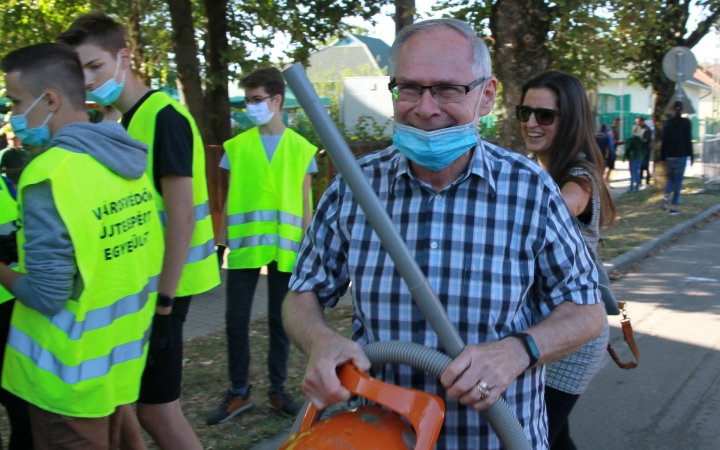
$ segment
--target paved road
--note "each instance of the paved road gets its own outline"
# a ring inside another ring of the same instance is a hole
[[[691,234],[686,235],[669,247],[642,261],[635,270],[612,284],[618,299],[630,301],[630,315],[642,359],[640,367],[629,371],[619,369],[609,358],[578,403],[571,417],[571,434],[580,449],[720,449],[720,285],[720,219]],[[611,342],[615,348],[622,348],[621,359],[628,360],[631,356],[622,342],[618,317],[609,319],[612,326]]]

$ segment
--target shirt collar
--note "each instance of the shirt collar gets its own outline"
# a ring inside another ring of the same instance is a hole
[[[467,170],[452,184],[457,184],[462,182],[471,175],[477,176],[487,181],[493,192],[497,191],[496,190],[495,180],[492,176],[492,170],[490,158],[485,147],[492,144],[486,144],[481,139],[476,147]],[[410,171],[409,164],[407,158],[396,148],[398,152],[397,168],[389,189],[393,192],[398,179],[402,176],[406,176],[410,178],[415,178]]]

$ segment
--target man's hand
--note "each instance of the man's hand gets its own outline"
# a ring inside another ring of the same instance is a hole
[[[516,338],[509,338],[497,342],[468,345],[459,356],[450,363],[441,376],[440,380],[447,391],[448,397],[457,399],[460,403],[471,407],[476,410],[483,410],[491,406],[517,377],[528,367],[530,360],[522,342]],[[482,399],[481,391],[478,386],[482,380],[489,390],[489,397]]]
[[[154,314],[150,340],[150,348],[156,350],[171,350],[174,346],[174,331],[172,321],[172,317],[168,314]]]
[[[358,343],[331,332],[316,340],[308,355],[309,359],[308,365],[303,383],[303,390],[316,408],[322,410],[337,403],[347,401],[352,394],[341,385],[336,371],[338,367],[345,363],[350,362],[360,370],[364,372],[370,369],[370,363],[363,349]]]

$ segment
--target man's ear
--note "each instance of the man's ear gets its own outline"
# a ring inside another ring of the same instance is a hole
[[[490,114],[495,104],[497,92],[497,79],[493,76],[488,78],[485,84],[483,93],[482,102],[479,109],[479,116],[481,117]]]
[[[55,113],[59,111],[62,106],[64,100],[61,94],[57,90],[53,89],[46,89],[44,92],[45,96],[43,101],[47,102],[49,112]]]

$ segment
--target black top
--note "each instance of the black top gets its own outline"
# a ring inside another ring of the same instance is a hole
[[[20,148],[18,149],[10,147],[3,154],[0,160],[0,168],[7,169],[21,169],[25,167],[29,161],[29,154],[24,149]],[[19,172],[12,173],[8,173],[7,176],[16,186],[18,184],[21,173]]]
[[[673,117],[664,122],[662,133],[661,150],[661,160],[668,158],[688,157],[693,158],[692,141],[691,124],[690,120],[682,117],[678,118]]]
[[[168,105],[159,112],[156,117],[156,125],[153,146],[153,182],[157,191],[162,195],[161,178],[166,175],[176,175],[192,177],[193,151],[193,134],[188,120],[172,106]],[[150,96],[158,91],[152,90],[146,94],[128,111],[122,116],[121,123],[127,129],[136,111]]]

